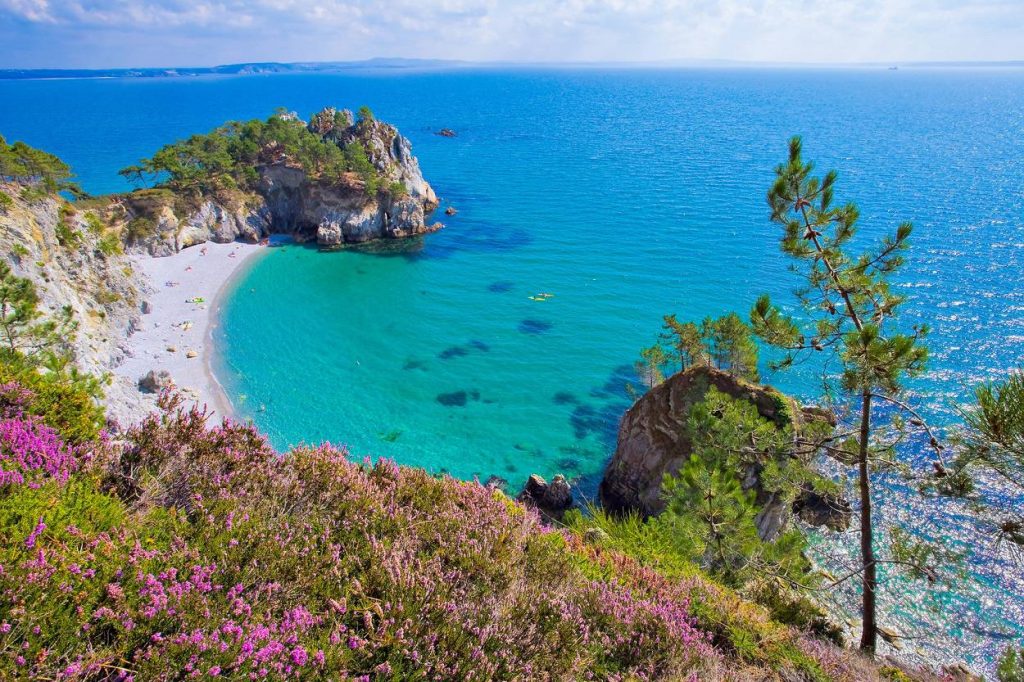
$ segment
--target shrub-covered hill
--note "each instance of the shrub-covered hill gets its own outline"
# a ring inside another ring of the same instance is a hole
[[[660,572],[613,548],[617,542],[590,543],[569,529],[554,530],[497,490],[383,462],[352,463],[344,451],[327,445],[278,455],[252,427],[229,422],[209,426],[204,415],[165,397],[163,412],[118,437],[67,438],[67,431],[82,434],[75,412],[39,402],[33,390],[9,380],[0,393],[0,679],[161,680],[224,677],[233,679],[490,680],[494,679],[597,680],[710,679],[885,680],[884,671],[854,654],[773,623],[764,611],[685,566]]]

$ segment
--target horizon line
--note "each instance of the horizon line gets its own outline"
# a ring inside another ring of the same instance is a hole
[[[719,58],[648,60],[596,60],[592,61],[570,60],[563,61],[547,60],[527,61],[505,60],[472,60],[432,58],[372,57],[358,60],[268,61],[244,61],[212,65],[184,66],[143,66],[79,67],[0,67],[0,78],[21,74],[114,74],[125,76],[164,75],[253,75],[280,72],[324,71],[332,69],[379,68],[464,68],[487,67],[552,68],[593,68],[597,67],[638,68],[676,68],[718,66],[752,68],[887,68],[899,67],[916,68],[986,68],[1024,67],[1024,59],[1014,60],[890,60],[835,62],[810,62],[739,60]]]

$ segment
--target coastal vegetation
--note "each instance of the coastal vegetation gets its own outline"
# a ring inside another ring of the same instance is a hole
[[[524,674],[551,679],[755,679],[796,675],[809,680],[872,680],[889,674],[860,656],[784,623],[725,583],[738,584],[743,545],[718,554],[717,580],[675,550],[660,552],[657,543],[635,542],[599,512],[556,529],[497,489],[383,461],[352,462],[346,451],[328,446],[296,448],[282,456],[251,426],[228,421],[210,425],[208,415],[169,392],[160,398],[160,412],[124,431],[107,431],[95,398],[102,384],[74,372],[64,348],[75,327],[70,315],[45,316],[33,283],[5,269],[0,290],[5,301],[0,358],[0,677],[14,679],[178,679],[183,676],[270,679],[520,679]],[[723,403],[727,425],[749,419],[742,406]],[[715,544],[704,525],[685,539],[692,546]],[[734,522],[748,528],[749,516],[740,514]]]
[[[553,529],[495,489],[381,461],[353,463],[345,451],[326,446],[297,448],[281,458],[252,427],[228,422],[210,427],[205,414],[167,394],[161,412],[118,437],[74,441],[29,387],[9,383],[0,395],[0,520],[5,528],[0,547],[0,675],[14,679],[177,679],[181,674],[233,678],[514,679],[526,672],[554,679],[757,679],[789,670],[805,679],[881,679],[868,662],[772,621],[768,614],[681,560],[647,566],[615,548],[618,540],[587,542],[581,533]]]
[[[284,162],[295,164],[312,178],[327,182],[339,182],[352,173],[360,179],[367,194],[373,196],[382,188],[380,173],[367,156],[365,131],[375,120],[369,107],[359,109],[359,118],[354,121],[351,112],[328,109],[312,115],[308,125],[292,114],[281,111],[265,120],[231,121],[206,134],[199,134],[163,147],[150,157],[119,171],[125,178],[141,184],[154,183],[158,186],[186,195],[215,194],[237,190],[254,192],[259,179],[258,167],[263,164]]]
[[[81,195],[80,189],[70,181],[72,174],[70,166],[54,155],[32,147],[18,140],[9,145],[4,137],[0,134],[0,182],[20,184],[28,197],[39,197],[66,190]],[[0,201],[0,209],[7,203]]]

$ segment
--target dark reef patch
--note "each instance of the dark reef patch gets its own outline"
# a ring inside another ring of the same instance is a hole
[[[447,360],[457,357],[462,357],[468,355],[468,350],[462,346],[451,346],[438,354],[438,359]]]
[[[421,369],[425,369],[426,365],[424,361],[412,358],[409,358],[403,365],[402,370],[409,371]]]
[[[591,435],[595,435],[608,447],[614,447],[616,440],[619,421],[624,410],[621,405],[611,403],[598,408],[591,405],[580,405],[576,407],[570,417],[570,423],[577,439],[582,440]]]
[[[518,329],[521,333],[536,335],[542,334],[547,332],[553,327],[553,323],[544,320],[526,319],[519,323]]]
[[[487,287],[488,291],[495,293],[506,293],[512,290],[515,286],[513,282],[507,281],[498,281],[491,284]]]
[[[563,458],[556,461],[557,468],[559,472],[578,472],[580,468],[579,462],[574,458]]]
[[[579,404],[579,399],[571,393],[566,391],[559,391],[552,398],[553,403],[557,405],[574,405]]]
[[[486,343],[482,341],[478,340],[472,340],[467,344],[474,349],[483,352],[490,352],[490,346]]]
[[[437,402],[447,407],[462,407],[466,405],[469,400],[480,401],[480,394],[479,390],[473,390],[467,391],[463,390],[454,392],[437,394],[436,398]]]
[[[464,391],[459,391],[455,392],[438,394],[436,397],[437,402],[447,407],[464,406],[467,404],[467,393]]]

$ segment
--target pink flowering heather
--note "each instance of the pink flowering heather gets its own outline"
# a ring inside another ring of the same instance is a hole
[[[167,413],[132,430],[102,481],[94,476],[65,501],[20,484],[0,488],[0,513],[16,508],[22,531],[0,535],[0,679],[119,680],[239,679],[244,680],[515,680],[676,680],[765,678],[763,669],[751,668],[715,643],[719,636],[694,615],[694,599],[725,599],[698,579],[672,580],[619,554],[601,551],[572,534],[546,529],[538,517],[495,490],[387,462],[355,464],[333,447],[301,448],[280,457],[252,427],[227,422],[210,429],[201,412],[179,410],[170,402]],[[17,482],[74,476],[74,454],[35,423],[11,417],[3,444],[5,470],[22,476]],[[789,630],[775,629],[765,648],[789,642],[812,679],[824,679],[818,657],[840,673],[848,668],[806,646]],[[738,615],[729,627],[745,626]]]
[[[64,483],[80,464],[80,453],[75,448],[68,446],[54,430],[34,418],[15,416],[0,419],[0,487],[24,484],[37,487],[43,479],[50,478]]]

